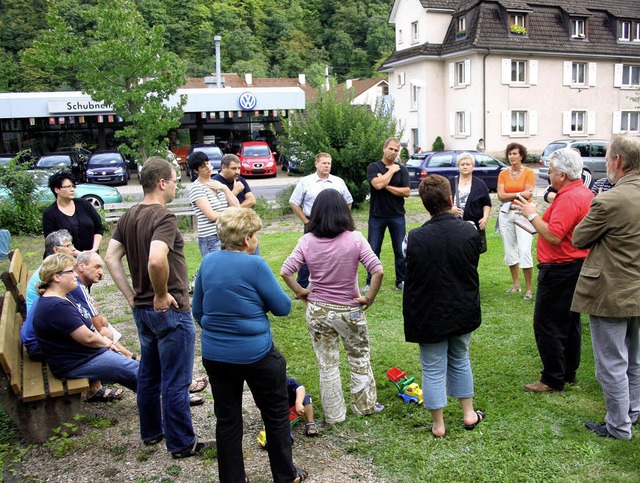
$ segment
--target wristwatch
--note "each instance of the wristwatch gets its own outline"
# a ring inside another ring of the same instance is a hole
[[[534,213],[527,216],[527,217],[530,222],[537,216],[538,216],[538,213]]]

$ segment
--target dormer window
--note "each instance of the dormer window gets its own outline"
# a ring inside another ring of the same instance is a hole
[[[618,29],[619,33],[618,40],[623,41],[630,41],[631,39],[631,29],[632,23],[629,21],[620,21],[618,25]]]
[[[512,34],[521,35],[527,35],[527,16],[523,13],[513,13],[509,15],[509,29]]]
[[[571,38],[584,39],[586,35],[585,23],[585,19],[571,19]]]
[[[638,22],[635,24],[634,33],[634,38],[633,40],[638,42],[639,40],[640,42],[640,22]]]
[[[456,37],[462,37],[466,36],[466,17],[464,16],[460,16],[457,20]]]

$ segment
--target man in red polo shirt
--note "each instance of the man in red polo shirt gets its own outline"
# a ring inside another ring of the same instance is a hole
[[[547,208],[542,217],[538,216],[536,204],[515,201],[521,215],[526,216],[536,229],[539,235],[537,246],[537,259],[539,263],[538,285],[534,313],[534,332],[543,367],[540,380],[524,386],[523,390],[529,392],[544,392],[563,391],[565,383],[575,384],[577,368],[580,362],[581,338],[580,314],[570,310],[573,295],[583,262],[588,254],[588,249],[577,249],[572,246],[572,236],[575,228],[588,212],[593,194],[584,185],[581,178],[583,163],[579,152],[566,147],[551,154],[549,171],[550,183],[557,192],[554,202]]]

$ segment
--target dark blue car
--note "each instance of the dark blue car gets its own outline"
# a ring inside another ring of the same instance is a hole
[[[474,151],[467,151],[460,150],[456,151],[426,152],[411,155],[406,165],[410,177],[411,189],[416,189],[422,179],[431,174],[439,174],[449,179],[458,175],[459,171],[457,165],[457,156],[463,152],[467,152],[471,154],[475,161],[475,166],[473,172],[473,176],[480,178],[485,182],[489,190],[493,191],[497,191],[497,181],[499,173],[503,170],[509,168],[506,164],[495,158],[486,154]]]

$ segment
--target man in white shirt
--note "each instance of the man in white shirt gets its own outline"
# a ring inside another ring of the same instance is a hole
[[[322,152],[316,155],[315,160],[316,173],[303,177],[299,182],[289,200],[290,205],[294,213],[304,223],[304,232],[306,233],[307,224],[311,215],[311,210],[316,197],[323,189],[334,189],[340,192],[350,209],[353,201],[352,196],[343,180],[336,176],[330,174],[332,159],[330,154]],[[303,265],[298,272],[297,281],[300,286],[307,289],[309,282],[309,272],[307,266]]]

